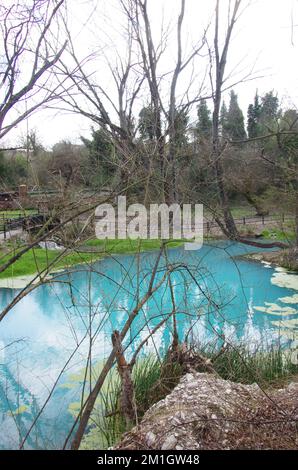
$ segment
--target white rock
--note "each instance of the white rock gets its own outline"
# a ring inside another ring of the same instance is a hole
[[[149,431],[146,435],[146,437],[145,437],[147,445],[150,446],[155,442],[156,438],[155,434],[153,432]]]

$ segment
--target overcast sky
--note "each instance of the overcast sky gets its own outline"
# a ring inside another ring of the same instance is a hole
[[[234,69],[233,76],[236,81],[254,68],[252,76],[259,77],[239,84],[234,87],[246,118],[247,105],[253,100],[256,88],[260,94],[273,89],[277,92],[283,107],[298,107],[298,0],[243,0],[247,7],[238,22],[228,60],[230,72]],[[84,55],[100,44],[106,43],[106,52],[112,60],[116,50],[120,52],[125,45],[119,35],[122,22],[118,0],[68,0],[68,12],[75,43],[80,55]],[[35,129],[44,145],[48,147],[61,140],[69,140],[78,144],[80,135],[89,136],[91,122],[78,116],[57,111],[42,110],[37,114],[30,117],[28,123],[29,129]],[[183,29],[186,50],[194,40],[199,38],[201,33],[212,16],[214,0],[186,0],[186,11]],[[180,5],[179,0],[148,0],[154,33],[158,37],[162,17],[166,23],[173,21]],[[109,74],[105,71],[104,61],[97,61],[94,66],[103,82],[109,87]],[[170,69],[174,63],[175,43],[170,41],[165,63]],[[5,141],[15,144],[19,136],[26,133],[24,124],[18,127]],[[221,9],[224,14],[229,0],[220,0]],[[111,87],[110,92],[112,97],[114,92]],[[220,25],[224,30],[224,21]]]

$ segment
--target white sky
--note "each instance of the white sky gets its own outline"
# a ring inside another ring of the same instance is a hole
[[[234,86],[245,117],[248,104],[252,101],[257,88],[260,94],[273,89],[277,92],[283,106],[298,106],[298,0],[243,0],[247,6],[236,27],[228,60],[229,68],[228,72],[236,67],[232,82],[244,75],[254,66],[253,76],[263,77]],[[119,36],[121,20],[119,0],[94,0],[90,2],[85,0],[68,0],[69,19],[74,36],[74,41],[80,54],[84,55],[100,45],[105,45],[105,52],[112,61],[116,50],[120,53],[125,45]],[[67,139],[77,143],[80,135],[89,136],[91,122],[79,116],[62,112],[43,110],[28,119],[29,129],[35,129],[44,145],[49,147],[60,140]],[[214,0],[186,0],[186,12],[183,26],[185,49],[191,45],[193,39],[199,39],[202,32],[213,12]],[[179,0],[148,0],[154,33],[159,34],[161,17],[166,23],[176,16],[180,4]],[[103,80],[108,90],[110,86],[110,79],[103,60],[94,64],[99,80]],[[16,144],[20,135],[25,134],[26,125],[22,124],[6,138],[6,143]],[[175,43],[170,41],[164,64],[169,69],[173,68],[175,48]],[[220,0],[220,6],[223,14],[227,7],[228,0]],[[110,92],[112,97],[114,92],[111,87]],[[224,28],[223,21],[219,26]],[[95,4],[96,10],[91,10]]]

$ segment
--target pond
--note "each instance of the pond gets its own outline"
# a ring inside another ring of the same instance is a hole
[[[90,379],[95,382],[103,360],[111,351],[111,332],[116,329],[120,330],[138,299],[147,291],[157,252],[146,252],[137,257],[133,255],[120,255],[103,259],[92,266],[92,271],[83,266],[72,272],[60,274],[53,283],[38,287],[23,299],[9,312],[0,325],[0,418],[1,428],[0,449],[18,448],[31,424],[45,403],[44,409],[26,441],[25,448],[42,449],[60,449],[73,423],[75,414],[79,406],[81,390],[89,351],[93,366]],[[201,345],[219,346],[224,340],[236,343],[242,342],[251,348],[267,348],[278,342],[288,348],[293,340],[298,339],[298,317],[297,310],[298,276],[273,268],[267,264],[254,262],[234,257],[258,250],[237,243],[219,242],[215,244],[206,244],[199,251],[185,251],[183,247],[168,250],[168,262],[177,269],[171,274],[172,293],[174,297],[180,338],[187,337]],[[136,319],[126,341],[128,356],[147,337],[151,329],[164,318],[169,318],[145,345],[142,354],[153,352],[162,354],[171,342],[173,302],[169,283],[163,283],[143,307]],[[18,291],[11,289],[0,289],[0,311],[10,302]],[[156,282],[163,277],[165,262],[163,258],[158,272]]]

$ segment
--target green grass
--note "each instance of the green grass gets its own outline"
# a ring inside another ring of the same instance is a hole
[[[123,239],[109,240],[91,239],[84,243],[84,246],[98,248],[100,252],[107,253],[123,254],[126,253],[134,253],[139,251],[156,250],[160,248],[161,244],[161,240],[157,239],[152,240],[148,239]],[[172,240],[167,243],[168,248],[175,247],[180,245],[185,242],[182,240]]]
[[[231,210],[233,217],[238,218],[247,217],[251,217],[255,216],[256,212],[256,211],[253,207],[249,206],[246,206],[242,207],[232,207]]]
[[[6,210],[0,211],[0,219],[4,217],[5,218],[9,219],[21,217],[26,216],[33,214],[37,214],[39,212],[35,209],[22,209],[18,210],[10,210],[4,211]]]
[[[213,362],[213,366],[217,373],[224,379],[247,384],[257,383],[265,388],[272,386],[281,384],[292,376],[298,372],[298,367],[291,362],[290,353],[283,351],[280,347],[272,348],[268,351],[262,351],[250,352],[243,345],[236,348],[229,348],[222,354],[217,357]],[[210,354],[210,359],[214,358],[214,354]]]
[[[55,262],[52,268],[50,269],[60,269],[83,263],[96,261],[100,257],[94,253],[88,253],[74,252],[69,254],[65,254],[62,258],[56,261],[55,260],[62,252],[58,250],[48,250],[40,248],[36,248],[28,251],[22,257],[16,261],[4,271],[0,273],[0,279],[11,278],[10,277],[31,275],[38,272],[44,271],[51,262]],[[10,259],[11,255],[5,255],[0,258],[0,264],[3,264]]]
[[[173,365],[169,365],[159,361],[155,356],[150,355],[137,361],[133,369],[132,377],[134,386],[135,403],[139,421],[144,414],[152,405],[166,396],[178,383],[181,376],[181,369],[177,364]],[[121,391],[120,381],[117,372],[117,376],[107,382],[105,389],[100,394],[100,402],[99,406],[92,414],[92,420],[93,425],[85,437],[81,449],[107,448],[113,446],[129,428],[119,410],[119,399]]]
[[[239,219],[237,218],[250,217],[256,217],[256,213],[257,213],[256,209],[252,206],[248,204],[241,204],[239,205],[231,206],[231,212],[234,218]],[[283,211],[277,208],[273,210],[270,210],[269,214],[269,218],[271,216],[281,216],[283,212]],[[206,216],[208,216],[207,215],[212,217],[212,213],[209,212],[207,208],[204,212]]]

